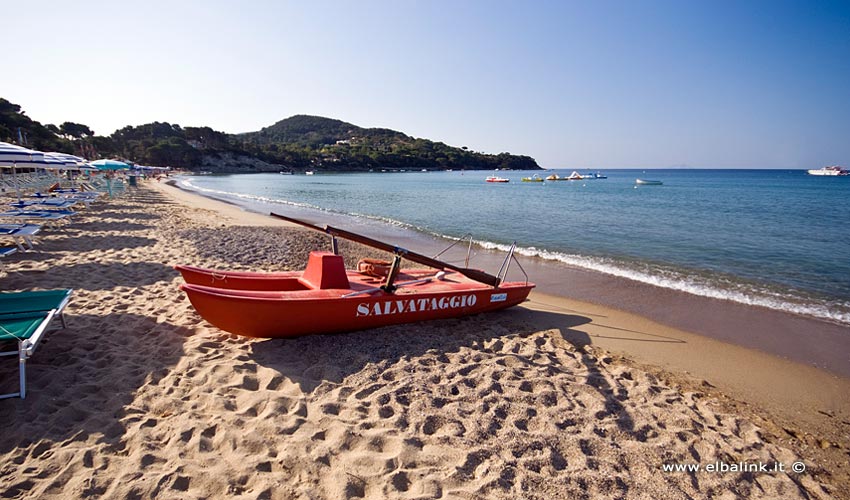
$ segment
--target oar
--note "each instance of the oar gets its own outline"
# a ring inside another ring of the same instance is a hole
[[[321,227],[300,220],[274,213],[270,213],[271,216],[304,226],[308,228],[353,241],[401,256],[406,259],[436,269],[449,269],[457,272],[471,279],[497,288],[500,282],[499,278],[479,270],[459,267],[392,245],[361,235],[329,226]]]

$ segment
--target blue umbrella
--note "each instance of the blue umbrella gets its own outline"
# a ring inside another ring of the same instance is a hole
[[[103,159],[91,162],[91,165],[102,171],[108,171],[127,170],[132,167],[128,164],[120,161]],[[112,186],[112,179],[107,175],[106,183],[107,185],[107,191],[110,198],[113,197]]]
[[[95,167],[100,170],[122,170],[129,169],[132,167],[128,164],[120,161],[114,160],[109,160],[103,159],[91,162],[91,165]]]

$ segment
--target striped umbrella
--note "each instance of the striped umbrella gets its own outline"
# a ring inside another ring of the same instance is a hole
[[[81,166],[88,164],[85,159],[81,157],[65,153],[53,152],[45,153],[45,157],[53,158],[62,162],[66,165],[65,169],[70,170],[79,170]]]
[[[0,142],[0,167],[11,168],[14,180],[17,196],[20,201],[20,189],[17,180],[16,167],[27,167],[44,168],[48,164],[43,153],[12,144]]]
[[[12,144],[0,142],[0,166],[9,167],[13,167],[17,165],[26,166],[31,163],[43,163],[44,157],[44,153],[32,150]]]

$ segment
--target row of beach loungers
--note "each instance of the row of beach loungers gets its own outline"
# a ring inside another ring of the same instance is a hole
[[[65,323],[63,312],[71,297],[72,289],[39,291],[0,292],[0,357],[15,356],[19,363],[18,391],[0,395],[0,399],[17,397],[26,398],[26,362],[33,354],[55,319],[59,318],[64,329]],[[73,218],[78,209],[86,208],[105,194],[102,185],[89,183],[76,188],[56,189],[48,193],[36,192],[7,204],[8,209],[0,208],[0,244],[10,246],[0,246],[0,260],[12,255],[34,251],[37,235],[43,231],[61,227]],[[124,191],[113,184],[109,186],[111,196]]]

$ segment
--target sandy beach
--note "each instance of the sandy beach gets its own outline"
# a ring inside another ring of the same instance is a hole
[[[841,368],[849,341],[841,335],[847,328],[773,315],[777,329],[804,329],[828,345],[796,356],[803,347],[740,333],[700,312],[684,318],[640,314],[641,304],[615,304],[536,292],[525,305],[498,313],[350,333],[279,340],[244,339],[220,331],[198,317],[178,287],[182,280],[172,266],[179,263],[223,269],[266,270],[303,269],[309,250],[328,245],[325,237],[151,180],[122,197],[93,205],[61,230],[44,230],[35,251],[3,259],[2,291],[73,288],[75,293],[66,313],[68,328],[51,332],[28,364],[28,398],[0,400],[4,430],[0,437],[0,492],[3,498],[247,498],[255,499],[444,498],[850,498],[850,380]],[[0,384],[4,393],[15,388],[17,365],[12,357],[0,359]],[[349,264],[372,252],[355,244],[341,245]],[[744,315],[737,308],[715,304],[721,315]],[[690,471],[664,470],[676,466],[700,466]]]

